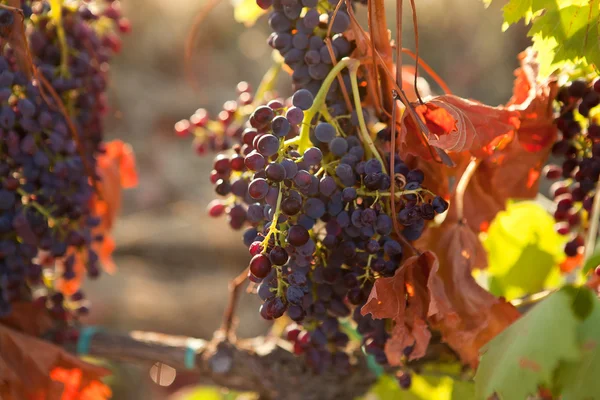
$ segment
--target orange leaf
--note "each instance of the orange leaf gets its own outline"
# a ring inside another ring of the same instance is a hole
[[[416,106],[415,110],[431,133],[429,140],[429,145],[451,152],[469,151],[474,155],[483,155],[482,148],[498,137],[510,133],[519,127],[518,112],[490,106],[471,100],[464,99],[453,95],[445,95],[432,98],[424,104]],[[408,113],[404,113],[401,120],[401,128],[398,143],[398,150],[400,155],[412,154],[428,160],[432,159],[430,151],[422,140],[418,128]]]
[[[556,139],[557,131],[554,121],[553,103],[558,91],[558,86],[556,80],[539,81],[539,64],[537,60],[537,52],[529,48],[518,55],[521,66],[515,72],[515,79],[512,97],[507,104],[508,110],[515,110],[520,112],[521,125],[518,131],[518,139],[527,151],[535,152],[543,150],[551,146]]]
[[[429,312],[437,312],[436,306],[430,307],[429,286],[436,286],[430,283],[431,278],[436,272],[438,268],[437,257],[431,252],[426,252],[421,255],[412,257],[406,260],[393,277],[377,279],[367,301],[361,310],[362,315],[371,313],[374,318],[381,319],[388,318],[393,320],[395,325],[385,346],[385,353],[391,365],[401,365],[402,361],[403,349],[415,345],[408,359],[416,359],[422,357],[425,353],[431,337],[426,321]]]
[[[77,369],[81,371],[81,381],[85,385],[110,373],[106,369],[89,364],[68,353],[56,345],[16,331],[0,324],[0,399],[5,400],[19,400],[31,398],[47,400],[52,399],[61,399],[65,385],[59,382],[54,381],[50,372],[57,367],[72,369]]]
[[[441,227],[433,229],[429,232],[427,245],[438,255],[440,263],[439,272],[433,276],[432,282],[443,288],[443,295],[432,297],[438,312],[431,314],[429,321],[433,329],[440,331],[444,340],[457,352],[463,361],[476,368],[479,358],[479,349],[519,317],[519,312],[509,303],[494,296],[478,285],[471,273],[473,268],[483,268],[486,263],[485,251],[475,233],[466,225],[447,220]]]
[[[95,208],[102,220],[105,231],[110,231],[121,205],[121,193],[123,188],[129,188],[137,185],[137,174],[135,168],[135,161],[131,147],[122,141],[117,140],[105,144],[106,152],[98,157],[97,163],[98,167],[98,173],[101,179],[101,183],[99,187],[100,197],[95,199]]]
[[[96,380],[91,381],[86,387],[82,381],[83,375],[82,370],[78,369],[72,369],[70,370],[63,368],[56,367],[51,371],[50,376],[54,381],[63,383],[64,389],[60,400],[105,400],[111,397],[112,393],[109,387]]]
[[[90,206],[94,211],[94,215],[101,219],[101,223],[93,231],[94,236],[102,235],[103,241],[94,241],[92,248],[98,256],[104,270],[110,273],[114,272],[115,266],[111,256],[115,248],[115,242],[110,234],[121,206],[122,188],[129,188],[137,185],[138,178],[135,168],[135,160],[131,147],[118,139],[105,144],[105,152],[97,158],[97,173],[101,179],[98,186],[99,194],[94,196]],[[61,279],[56,283],[59,290],[68,295],[72,294],[78,290],[86,274],[87,254],[70,248],[68,254],[75,256],[75,263],[74,267],[75,277],[67,281]]]

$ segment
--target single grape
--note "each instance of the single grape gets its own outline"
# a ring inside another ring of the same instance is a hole
[[[310,147],[312,148],[307,149],[304,154],[304,161],[308,163],[309,165],[314,166],[318,165],[322,162],[323,156],[321,150],[315,147]]]
[[[300,225],[294,225],[289,228],[287,235],[287,242],[296,247],[304,245],[310,237],[308,230],[304,227]]]
[[[302,110],[307,110],[311,107],[314,100],[313,95],[309,91],[305,89],[301,89],[296,92],[292,97],[292,102],[294,106]],[[308,12],[313,11],[312,9]]]
[[[264,198],[267,194],[269,190],[269,184],[265,179],[261,178],[257,178],[250,182],[248,188],[248,192],[250,196],[254,199],[259,200]]]
[[[279,139],[273,135],[268,134],[262,136],[258,139],[257,148],[258,152],[265,157],[270,157],[278,153],[279,147]]]
[[[265,278],[271,270],[271,262],[268,257],[263,254],[256,254],[252,259],[249,265],[251,273],[255,276],[259,278]]]
[[[288,134],[291,128],[290,122],[284,117],[282,116],[276,116],[271,123],[272,130],[274,135],[279,138],[284,137]]]
[[[319,123],[315,129],[315,135],[319,141],[325,143],[329,143],[334,139],[336,135],[336,131],[333,125],[326,123]]]

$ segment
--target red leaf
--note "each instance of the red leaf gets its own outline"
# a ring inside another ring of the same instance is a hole
[[[443,295],[436,295],[431,298],[439,312],[431,313],[429,320],[433,329],[440,331],[444,340],[456,351],[464,362],[476,368],[479,358],[479,349],[519,317],[519,312],[509,303],[494,296],[478,285],[472,275],[472,269],[485,267],[486,261],[485,252],[476,234],[466,225],[447,220],[441,227],[433,229],[429,232],[427,245],[438,255],[440,264],[439,272],[432,276],[432,284],[442,288]]]
[[[430,307],[429,295],[430,279],[436,272],[438,268],[437,257],[431,252],[426,252],[419,256],[411,257],[398,269],[393,277],[377,279],[366,303],[360,312],[364,315],[371,313],[374,318],[381,319],[388,318],[393,320],[395,324],[390,339],[386,342],[385,351],[390,365],[400,365],[402,361],[403,350],[407,347],[415,345],[408,359],[416,359],[424,356],[431,337],[426,322],[427,317],[430,312],[438,312],[436,306]]]
[[[63,383],[64,389],[60,400],[105,400],[111,397],[112,393],[109,387],[99,381],[95,380],[86,385],[83,379],[83,371],[80,369],[68,369],[57,367],[51,371],[50,376],[53,381]]]
[[[66,352],[61,348],[53,344],[16,331],[5,326],[0,324],[0,382],[0,399],[7,400],[19,400],[33,398],[38,399],[60,399],[63,393],[64,385],[53,380],[50,372],[57,367],[72,369],[77,369],[81,371],[81,381],[84,386],[108,374],[109,370],[89,364]]]
[[[452,95],[436,96],[424,104],[414,107],[417,113],[430,131],[429,144],[449,152],[456,152],[469,151],[475,155],[483,155],[483,147],[498,137],[512,132],[519,127],[518,112],[496,107],[491,107],[475,101],[465,99]],[[410,154],[432,160],[431,153],[422,139],[418,127],[405,111],[401,120],[401,128],[398,143],[398,150],[401,157]]]
[[[111,234],[114,223],[121,206],[122,194],[122,189],[136,186],[138,178],[135,168],[135,159],[131,147],[118,139],[105,144],[105,152],[97,158],[97,171],[100,179],[98,187],[99,193],[92,198],[90,207],[94,210],[94,215],[100,218],[101,222],[93,231],[94,236],[101,235],[103,239],[92,244],[93,249],[98,255],[104,270],[110,273],[114,272],[115,266],[112,257],[112,253],[115,248],[115,244]],[[76,275],[73,279],[57,281],[58,289],[65,294],[72,294],[78,290],[87,272],[87,261],[85,253],[70,249],[70,254],[75,256],[74,270]]]
[[[515,72],[516,77],[513,90],[513,96],[506,105],[509,110],[515,110],[520,112],[521,125],[518,131],[518,139],[525,149],[532,152],[542,151],[550,146],[556,139],[557,131],[554,121],[553,101],[556,97],[558,90],[557,82],[553,79],[551,80],[539,81],[539,64],[537,60],[537,52],[529,48],[518,55],[521,66]]]

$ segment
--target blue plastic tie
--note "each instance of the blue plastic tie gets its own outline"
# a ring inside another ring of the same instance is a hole
[[[86,326],[80,330],[79,338],[77,344],[77,353],[80,355],[87,355],[89,352],[90,345],[92,337],[100,330],[98,327],[92,326]]]
[[[184,364],[187,369],[194,369],[196,366],[196,354],[197,350],[203,346],[205,342],[203,340],[195,339],[188,339],[186,344],[187,344],[184,360]]]

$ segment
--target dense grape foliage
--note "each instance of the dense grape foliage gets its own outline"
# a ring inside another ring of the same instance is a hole
[[[99,177],[95,174],[96,158],[103,150],[102,144],[103,134],[102,117],[106,110],[107,63],[120,46],[118,31],[129,31],[128,22],[120,17],[119,2],[103,2],[64,6],[62,10],[62,21],[58,22],[48,1],[22,1],[30,55],[37,72],[30,79],[28,72],[19,68],[22,53],[8,45],[0,56],[0,183],[0,317],[11,311],[11,302],[33,300],[48,307],[57,319],[68,319],[72,310],[82,314],[88,311],[80,291],[66,296],[55,288],[54,281],[75,279],[75,265],[83,259],[90,277],[99,276],[98,254],[89,247],[104,238],[95,236],[92,231],[100,222],[89,206]]]
[[[309,367],[317,373],[331,367],[343,373],[351,367],[347,351],[349,338],[341,322],[351,316],[363,341],[364,350],[382,364],[388,363],[383,347],[389,337],[385,321],[361,315],[360,309],[367,299],[376,278],[392,276],[402,263],[407,248],[401,243],[418,239],[428,221],[447,210],[448,202],[423,187],[425,176],[421,170],[409,168],[397,155],[379,151],[366,129],[374,129],[374,121],[369,112],[352,101],[356,95],[364,96],[357,77],[340,68],[334,69],[325,40],[333,9],[331,4],[320,2],[317,12],[317,2],[274,2],[269,23],[274,32],[267,41],[284,56],[285,63],[292,69],[292,96],[287,99],[254,99],[247,83],[238,84],[238,100],[226,103],[217,120],[211,120],[205,110],[199,109],[190,119],[178,122],[174,128],[179,135],[194,133],[196,150],[202,155],[207,149],[223,151],[215,157],[210,179],[219,197],[208,205],[208,213],[215,218],[225,214],[232,229],[244,229],[243,240],[250,253],[248,275],[263,303],[258,313],[269,321],[287,315],[293,322],[287,334],[296,354],[303,354]],[[335,61],[342,64],[354,47],[342,34],[349,26],[348,16],[342,6],[332,26]],[[349,110],[337,78],[341,76],[351,101],[358,109]],[[394,157],[394,172],[390,174],[390,157]],[[395,196],[391,192],[392,179],[395,179]],[[258,5],[267,9],[272,3],[265,2]],[[380,148],[389,148],[389,143],[382,141]],[[392,199],[395,203],[396,215],[392,215]],[[394,230],[394,217],[400,229]]]
[[[560,90],[557,99],[559,110],[559,115],[556,121],[560,134],[560,139],[552,146],[552,154],[556,159],[561,161],[561,165],[551,164],[546,167],[544,173],[549,180],[557,180],[550,189],[556,205],[554,216],[557,222],[556,228],[557,232],[563,235],[569,235],[569,240],[565,246],[565,254],[571,258],[583,252],[585,232],[596,193],[596,183],[600,176],[600,128],[598,116],[591,116],[589,111],[600,104],[600,78],[593,82],[588,82],[584,80],[575,80]]]

